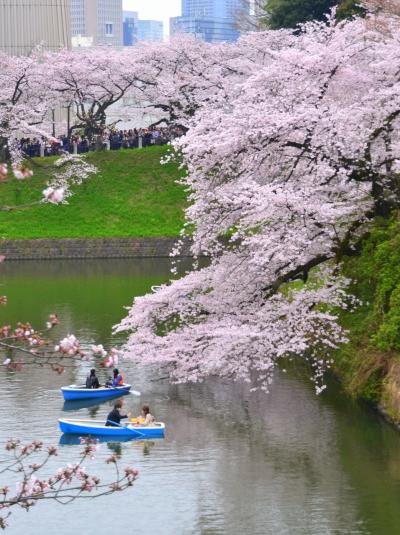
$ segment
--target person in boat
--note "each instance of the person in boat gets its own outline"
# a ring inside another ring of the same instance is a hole
[[[86,388],[92,389],[96,389],[100,387],[100,384],[98,378],[97,378],[95,369],[91,369],[89,374],[86,380]]]
[[[113,410],[109,413],[107,417],[106,426],[113,426],[118,427],[120,424],[121,419],[127,418],[131,415],[129,413],[124,415],[121,412],[123,405],[123,400],[119,400],[115,402]]]
[[[124,378],[122,374],[120,373],[118,369],[114,369],[113,372],[113,377],[111,386],[115,387],[122,386],[124,383]]]
[[[142,408],[141,415],[137,417],[137,421],[141,423],[139,425],[143,426],[147,426],[152,425],[155,421],[155,420],[154,416],[150,413],[150,409],[148,405],[144,405]],[[144,422],[140,421],[144,419]]]

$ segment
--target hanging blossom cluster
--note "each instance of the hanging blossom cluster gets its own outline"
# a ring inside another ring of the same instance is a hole
[[[91,345],[91,349],[94,355],[102,357],[102,361],[100,363],[101,367],[109,368],[114,367],[118,365],[119,359],[120,351],[115,348],[111,348],[108,353],[100,343],[99,345]]]
[[[54,347],[55,352],[60,352],[67,355],[71,356],[78,355],[76,354],[82,355],[82,353],[79,340],[74,335],[70,334],[61,340],[59,344]]]
[[[80,341],[73,334],[69,334],[55,345],[53,340],[50,336],[52,330],[60,323],[56,313],[51,313],[48,318],[45,330],[35,330],[29,322],[18,322],[15,328],[7,324],[0,327],[0,347],[6,354],[3,364],[9,371],[22,371],[26,363],[33,364],[46,365],[59,374],[63,374],[67,367],[75,368],[83,361],[87,361],[94,357],[100,357],[99,366],[106,368],[118,365],[120,351],[113,347],[107,352],[101,344],[82,349]],[[24,355],[29,359],[23,359]]]
[[[78,155],[65,154],[56,160],[55,165],[55,171],[52,178],[48,181],[48,186],[43,192],[44,200],[54,204],[65,202],[67,198],[71,196],[71,185],[80,185],[93,174],[97,173],[97,168],[93,165],[88,163],[85,158]]]
[[[70,187],[75,184],[80,184],[93,174],[97,173],[97,168],[91,164],[89,164],[81,156],[65,154],[54,163],[55,169],[52,176],[43,192],[42,202],[48,202],[54,204],[66,203],[68,198],[72,193]],[[33,170],[26,165],[22,160],[18,163],[14,162],[11,164],[13,176],[18,180],[24,180],[33,177]],[[7,180],[9,176],[7,164],[4,163],[0,165],[0,182]],[[21,207],[3,207],[3,209],[11,210]],[[36,203],[31,203],[29,206]]]
[[[19,506],[27,511],[41,500],[53,500],[65,504],[85,496],[89,492],[93,498],[105,495],[131,487],[138,476],[138,471],[128,465],[122,472],[118,466],[118,462],[115,456],[106,460],[107,465],[114,466],[115,472],[112,478],[106,482],[102,482],[97,475],[89,473],[82,463],[88,460],[95,461],[95,454],[100,446],[98,441],[88,438],[80,438],[82,449],[78,461],[56,469],[55,473],[49,477],[40,475],[44,468],[52,458],[56,457],[58,453],[57,447],[51,446],[45,447],[42,441],[35,440],[30,443],[24,444],[18,439],[9,440],[5,445],[5,449],[9,457],[1,461],[0,468],[0,475],[7,476],[17,473],[22,479],[15,484],[15,493],[11,489],[11,485],[4,485],[0,487],[0,528],[5,529],[8,525],[7,520],[15,506]]]
[[[200,90],[191,93],[196,102],[189,114],[186,106],[181,112],[188,127],[186,135],[173,143],[188,171],[182,182],[190,194],[182,240],[189,232],[194,257],[208,256],[209,264],[163,286],[157,293],[136,298],[129,314],[115,330],[130,332],[124,354],[141,363],[168,367],[172,381],[199,381],[211,374],[254,382],[267,390],[278,360],[297,355],[311,360],[318,393],[323,390],[323,372],[332,365],[332,354],[347,338],[338,322],[337,311],[355,305],[346,289],[348,282],[339,275],[342,257],[356,254],[373,216],[387,216],[399,206],[400,138],[400,18],[395,14],[380,13],[336,24],[334,13],[323,23],[307,23],[299,33],[286,30],[246,34],[236,45],[208,46],[211,54],[227,67],[214,73],[219,78],[211,99]],[[190,87],[201,87],[201,78],[194,69]],[[165,83],[179,84],[172,72],[165,76]],[[202,58],[193,54],[192,63],[202,66]]]
[[[47,187],[43,192],[43,202],[48,202],[54,204],[66,203],[68,198],[72,193],[70,187],[73,185],[79,185],[93,174],[97,173],[97,168],[91,164],[87,163],[84,158],[77,155],[65,154],[57,159],[54,165],[56,170],[53,174],[52,179],[48,181]]]

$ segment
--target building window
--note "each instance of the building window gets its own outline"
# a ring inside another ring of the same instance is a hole
[[[113,33],[113,24],[111,23],[106,23],[105,25],[106,29],[105,34],[111,36]]]

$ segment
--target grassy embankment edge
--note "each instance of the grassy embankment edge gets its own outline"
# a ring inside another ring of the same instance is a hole
[[[186,194],[183,187],[175,182],[183,175],[177,163],[160,164],[160,160],[169,150],[168,146],[137,149],[91,153],[87,155],[87,161],[95,165],[100,171],[80,185],[72,188],[74,195],[69,198],[67,205],[40,204],[23,211],[0,211],[0,238],[7,239],[77,238],[152,237],[173,237],[178,236],[183,223],[183,212],[186,205]],[[54,157],[32,159],[31,164],[35,176],[22,182],[11,177],[6,183],[0,184],[1,205],[23,205],[39,199],[54,168]]]

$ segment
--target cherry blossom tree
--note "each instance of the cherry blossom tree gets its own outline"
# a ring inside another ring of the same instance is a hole
[[[45,57],[45,64],[49,72],[45,83],[47,92],[65,106],[70,106],[74,119],[74,123],[70,129],[68,135],[77,130],[90,139],[100,139],[107,127],[114,126],[107,123],[107,113],[111,107],[120,102],[142,83],[141,79],[143,72],[137,68],[138,51],[135,49],[127,51],[114,50],[107,47],[102,47],[78,52],[65,50],[55,53],[48,53]],[[123,107],[119,108],[123,115]]]
[[[161,115],[159,123],[165,123],[169,125],[175,125],[187,130],[190,120],[195,114],[199,108],[215,101],[227,98],[226,91],[235,81],[243,79],[250,72],[247,63],[253,64],[254,60],[243,56],[243,50],[224,44],[217,44],[212,46],[188,34],[183,34],[173,38],[167,43],[146,43],[140,44],[136,47],[137,55],[134,61],[135,69],[142,73],[141,82],[135,89],[133,99],[138,109],[149,109]],[[230,80],[228,85],[225,80]]]
[[[40,49],[35,49],[31,56],[24,56],[16,57],[0,52],[0,162],[5,162],[9,157],[9,153],[13,150],[14,140],[18,135],[41,135],[45,134],[41,128],[49,111],[49,100],[44,97],[41,71],[39,65]]]
[[[15,57],[0,52],[0,182],[13,179],[21,180],[28,180],[33,174],[32,167],[26,164],[27,156],[22,152],[19,142],[20,137],[36,137],[42,140],[59,141],[50,134],[52,130],[52,110],[61,106],[62,102],[59,96],[48,91],[47,82],[49,74],[48,66],[44,60],[43,50],[37,48],[28,56]],[[83,157],[64,154],[55,161],[53,171],[49,172],[48,184],[43,193],[43,197],[35,202],[48,202],[55,203],[64,202],[71,193],[70,186],[75,183],[80,183],[96,172],[96,168],[85,161]],[[0,210],[11,210],[24,208],[33,204],[25,206],[2,206]]]
[[[340,275],[340,262],[344,255],[355,255],[372,217],[388,217],[399,202],[400,114],[399,70],[400,62],[400,22],[398,16],[380,11],[361,19],[337,23],[334,11],[326,23],[306,23],[298,33],[285,30],[246,34],[235,46],[237,62],[245,62],[242,79],[224,77],[224,88],[196,110],[189,122],[188,133],[174,144],[188,171],[183,181],[189,192],[190,205],[186,212],[186,226],[182,233],[193,238],[192,251],[195,257],[208,255],[209,264],[165,285],[155,294],[136,298],[128,316],[116,329],[131,333],[124,354],[140,363],[166,366],[173,381],[199,381],[212,374],[250,381],[254,374],[261,388],[268,388],[275,367],[282,358],[299,355],[312,361],[318,393],[323,388],[321,374],[331,363],[333,351],[347,338],[339,324],[336,309],[352,305],[345,291],[347,283]],[[208,45],[216,58],[220,48]],[[201,65],[203,57],[191,59]]]

